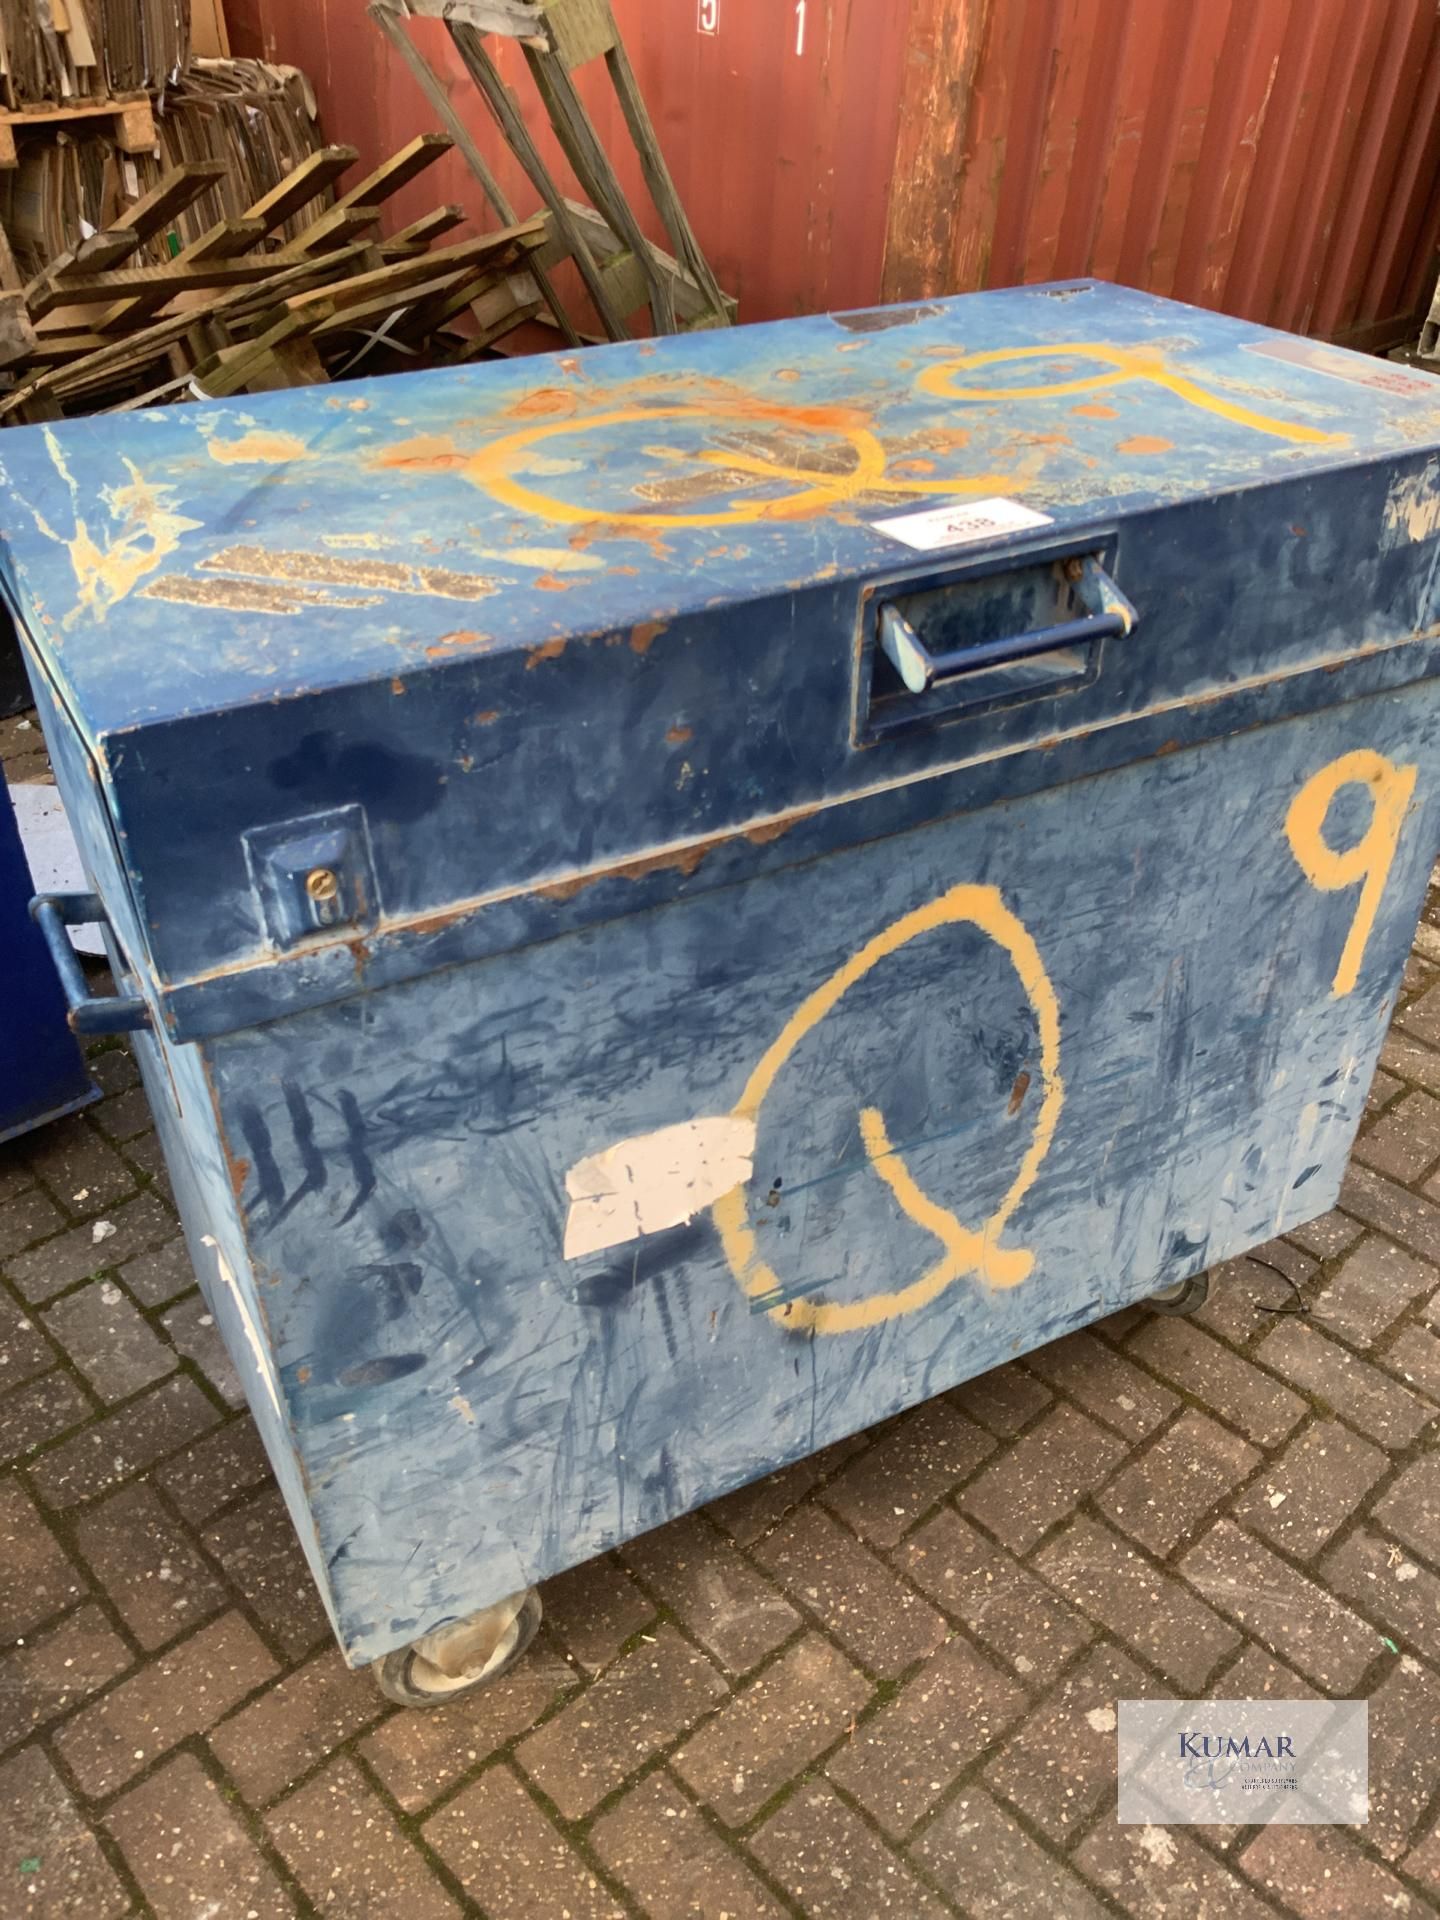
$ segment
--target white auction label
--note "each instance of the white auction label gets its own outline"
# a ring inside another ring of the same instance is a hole
[[[872,523],[875,529],[918,550],[929,551],[976,542],[999,535],[1054,524],[1051,516],[1032,510],[1011,499],[998,497],[933,508],[882,519]]]

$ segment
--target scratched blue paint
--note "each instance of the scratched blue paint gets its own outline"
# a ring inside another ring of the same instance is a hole
[[[230,1344],[346,1655],[360,1662],[1318,1213],[1334,1201],[1438,844],[1440,385],[1143,295],[1092,286],[993,293],[859,320],[820,319],[5,434],[6,566],[81,849],[155,1019],[139,1050],[200,1278]],[[568,1173],[619,1141],[747,1111],[755,1159],[740,1194],[567,1260]],[[900,596],[952,646],[1070,617],[1063,563],[1097,556],[1140,615],[1132,633],[918,697],[898,696],[874,647],[879,605]],[[1372,755],[1378,787],[1344,784],[1322,823],[1332,853],[1379,834],[1387,795],[1400,797],[1371,891],[1307,875],[1287,827],[1307,786],[1352,754]],[[1018,501],[1047,523],[919,553],[874,522],[986,496]],[[925,1280],[953,1228],[958,1268],[929,1300],[838,1331],[817,1330]],[[305,868],[320,860],[341,874],[339,921],[296,940]],[[958,911],[882,952],[885,936],[960,887],[986,905],[987,925]],[[1029,1261],[1012,1285],[986,1267],[998,1250]],[[1355,980],[1337,989],[1363,916]]]

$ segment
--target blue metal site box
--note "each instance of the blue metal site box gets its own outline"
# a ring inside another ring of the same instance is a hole
[[[6,432],[7,560],[63,792],[105,910],[192,1250],[349,1659],[367,1662],[763,1473],[1283,1231],[1333,1204],[1436,852],[1440,711],[1440,381],[1129,291],[1076,283]]]
[[[33,889],[29,866],[7,787],[0,777],[0,1142],[71,1112],[99,1097],[77,1042],[67,1023],[66,1004],[54,963],[39,929],[31,921],[28,908]]]

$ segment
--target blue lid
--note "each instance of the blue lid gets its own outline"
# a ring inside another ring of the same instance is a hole
[[[1000,496],[1065,525],[1440,441],[1440,380],[1122,288],[1078,283],[610,346],[591,350],[14,429],[0,437],[9,572],[33,634],[91,738],[137,723],[421,670],[470,650],[555,648],[577,636],[639,630],[693,610],[888,567],[946,542],[933,525],[916,538],[876,524]]]

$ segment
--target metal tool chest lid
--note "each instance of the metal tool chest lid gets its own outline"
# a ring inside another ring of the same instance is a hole
[[[461,650],[551,647],[600,630],[631,631],[725,599],[759,599],[947,545],[943,517],[895,526],[929,509],[1008,500],[1066,525],[1111,509],[1172,501],[1440,440],[1440,381],[1124,289],[1085,282],[661,339],[548,356],[8,430],[0,441],[8,560],[32,627],[91,737],[156,719],[433,667]],[[991,504],[973,529],[998,539],[1027,524]]]
[[[1199,310],[1090,282],[1034,288],[7,431],[0,439],[5,571],[57,714],[91,762],[61,772],[91,868],[145,985],[177,1037],[212,1033],[580,925],[955,810],[1432,672],[1434,551],[1440,535],[1440,380]],[[877,635],[916,663],[914,617],[947,662],[980,648],[957,696],[884,688]],[[1085,593],[1104,617],[1076,618]]]

